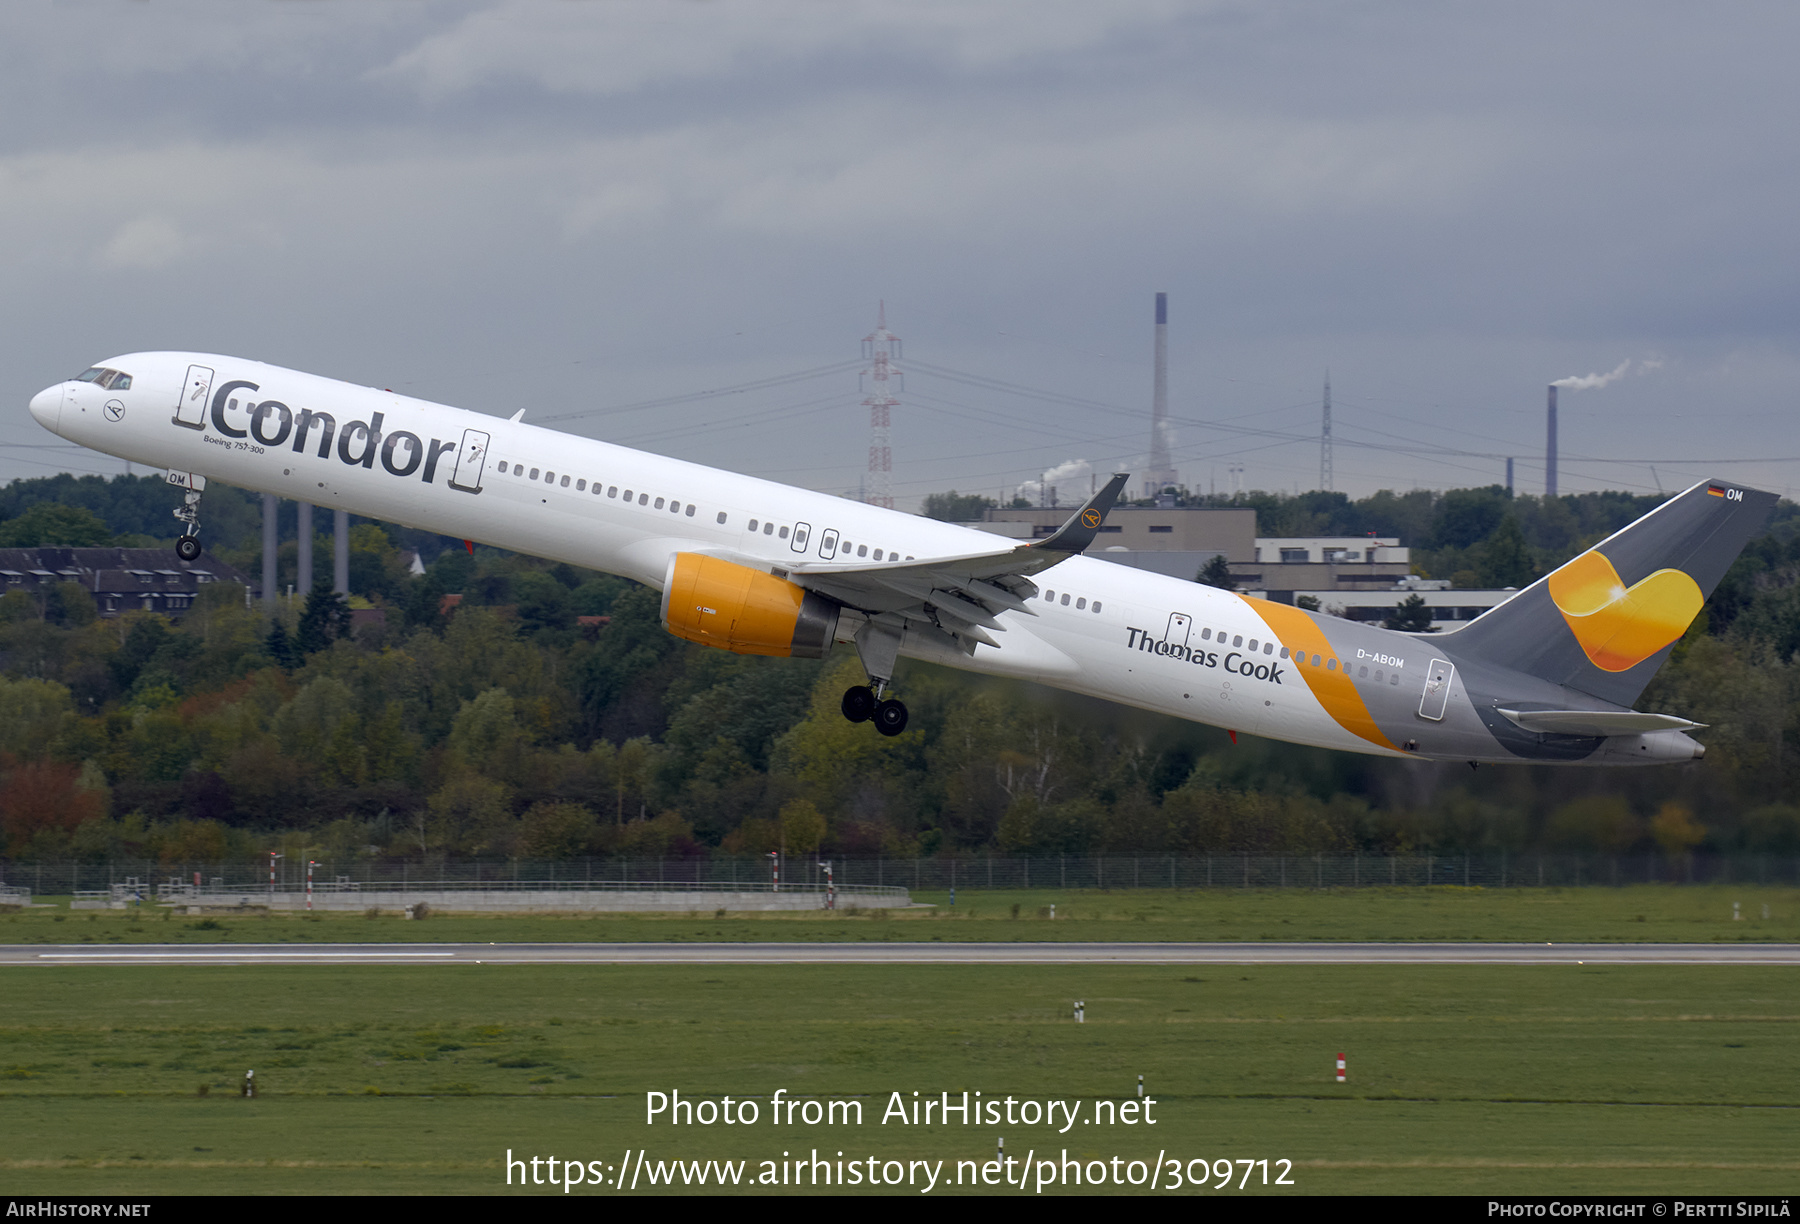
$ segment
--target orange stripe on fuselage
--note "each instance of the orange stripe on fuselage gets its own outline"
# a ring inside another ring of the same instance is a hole
[[[1297,663],[1295,670],[1304,678],[1310,690],[1327,713],[1344,729],[1378,746],[1399,751],[1376,724],[1346,668],[1334,670]],[[1264,621],[1293,655],[1317,654],[1324,658],[1336,658],[1336,653],[1319,626],[1305,610],[1264,600],[1240,596]]]

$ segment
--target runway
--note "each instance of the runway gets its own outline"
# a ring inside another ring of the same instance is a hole
[[[432,966],[519,965],[1147,965],[1729,965],[1800,966],[1800,944],[1231,943],[859,943],[785,943],[337,944],[306,946],[280,944],[0,946],[0,967],[325,965]]]

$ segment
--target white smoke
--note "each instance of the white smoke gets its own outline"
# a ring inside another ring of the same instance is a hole
[[[1034,505],[1048,505],[1048,490],[1055,490],[1056,505],[1077,507],[1089,497],[1094,468],[1089,460],[1073,459],[1062,463],[1043,473],[1040,479],[1024,481],[1018,488],[1018,495]]]
[[[1598,389],[1625,376],[1631,364],[1631,359],[1624,360],[1613,370],[1605,374],[1595,373],[1584,376],[1571,376],[1553,381],[1550,385],[1560,388],[1575,390]]]

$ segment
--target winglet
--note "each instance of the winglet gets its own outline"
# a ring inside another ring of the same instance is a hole
[[[1075,554],[1083,552],[1095,539],[1106,516],[1129,479],[1130,473],[1115,473],[1106,485],[1096,493],[1053,535],[1043,540],[1034,542],[1029,546],[1037,549]]]

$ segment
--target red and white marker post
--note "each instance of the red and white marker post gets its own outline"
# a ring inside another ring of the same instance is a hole
[[[1346,1057],[1344,1053],[1340,1052],[1337,1056],[1336,1063],[1336,1082],[1343,1083],[1347,1081]]]

